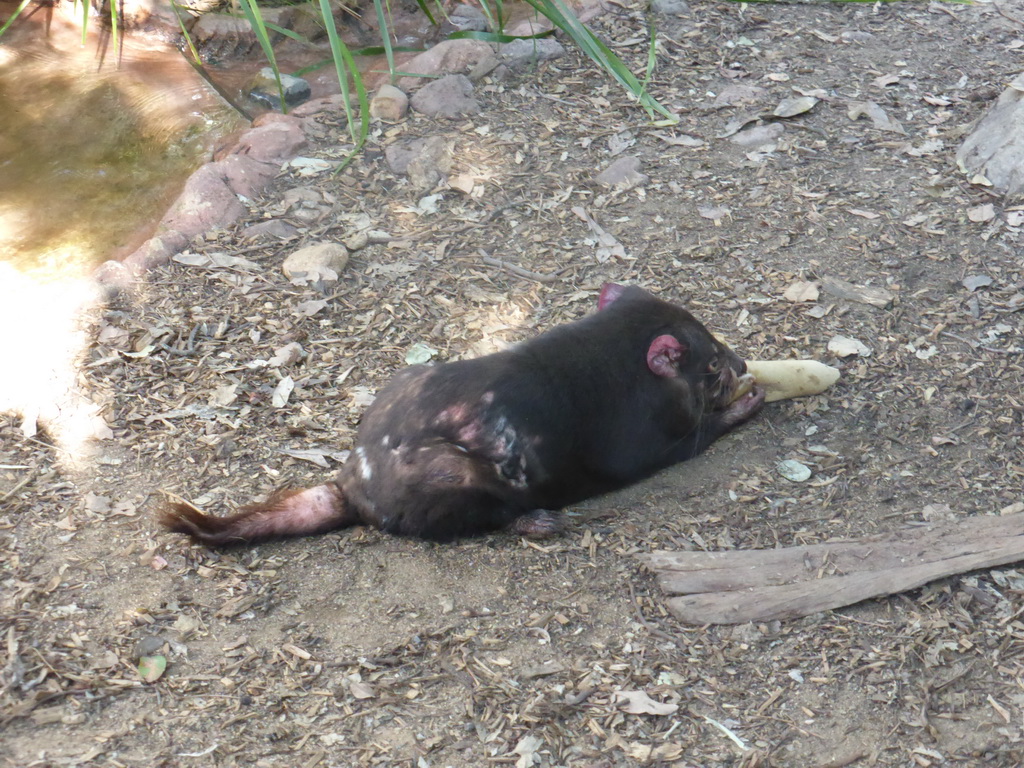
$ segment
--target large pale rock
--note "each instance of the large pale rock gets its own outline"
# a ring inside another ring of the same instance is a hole
[[[444,41],[411,59],[401,67],[402,71],[416,74],[434,76],[442,74],[468,74],[491,71],[498,63],[493,50],[489,44],[483,41],[466,39]],[[406,92],[431,82],[425,77],[401,77],[396,84]]]
[[[1024,197],[1024,101],[1024,72],[1015,78],[1007,89],[1001,94],[992,108],[981,120],[963,143],[957,154],[957,164],[964,172],[972,175],[979,174],[989,181],[994,189],[1010,198]]]
[[[424,86],[412,96],[411,104],[416,111],[429,116],[438,117],[455,117],[479,112],[479,105],[473,96],[473,87],[471,82],[465,75],[457,74],[443,77]]]
[[[347,249],[339,243],[329,242],[321,242],[304,247],[291,253],[282,264],[282,269],[286,277],[290,279],[303,277],[321,279],[329,276],[329,271],[334,273],[334,280],[347,265],[349,256]]]

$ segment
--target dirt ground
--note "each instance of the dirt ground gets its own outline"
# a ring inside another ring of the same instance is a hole
[[[96,317],[80,376],[115,432],[96,462],[72,471],[45,438],[23,439],[15,415],[0,416],[0,620],[3,630],[0,764],[15,766],[794,766],[1018,766],[1024,761],[1024,576],[1014,568],[950,578],[911,592],[793,621],[733,626],[685,626],[667,614],[662,593],[634,556],[654,549],[743,549],[798,545],[896,530],[909,524],[1018,509],[1024,499],[1021,215],[957,173],[953,156],[965,130],[1023,64],[1024,7],[1007,5],[703,5],[659,21],[660,57],[651,90],[682,116],[677,128],[652,127],[622,93],[574,54],[515,80],[479,83],[480,115],[442,123],[419,117],[376,130],[364,155],[339,178],[282,178],[248,223],[277,210],[287,189],[302,187],[316,219],[285,214],[303,228],[301,242],[348,237],[361,220],[394,239],[356,251],[338,284],[295,286],[280,275],[280,258],[298,244],[244,242],[236,231],[214,234],[191,252],[239,256],[256,263],[207,268],[173,263]],[[573,508],[565,536],[537,543],[502,534],[440,547],[361,529],[228,551],[211,551],[154,528],[161,488],[218,511],[286,484],[316,485],[343,459],[366,399],[423,343],[441,360],[475,354],[590,312],[604,280],[638,283],[686,305],[746,357],[819,359],[842,368],[842,381],[824,395],[775,404],[703,455],[632,489]],[[450,138],[467,193],[442,185],[431,200],[388,171],[382,149],[395,141],[440,134]],[[785,129],[770,146],[744,147],[719,136],[739,113],[770,113],[782,99],[805,94],[821,99],[810,112],[773,123]],[[793,303],[782,296],[793,283],[830,277],[890,291],[895,301],[885,309],[821,294],[816,301]],[[596,25],[639,72],[647,52],[642,18],[634,7],[616,4]],[[607,190],[593,180],[617,151],[639,157],[648,181],[630,190]],[[313,156],[338,157],[345,133],[327,118]],[[871,353],[838,360],[825,347],[836,334],[860,340]],[[617,693],[644,692],[663,714],[631,714]],[[805,484],[785,480],[775,467],[795,458],[814,470]],[[162,677],[145,683],[137,669],[139,656],[167,658]],[[851,103],[878,103],[892,123],[851,116]],[[621,245],[602,247],[575,209],[586,212]],[[302,345],[303,361],[266,364],[290,341]],[[740,85],[752,104],[714,106]],[[295,384],[285,405],[273,401],[284,376]],[[514,264],[527,275],[486,263],[485,257]]]

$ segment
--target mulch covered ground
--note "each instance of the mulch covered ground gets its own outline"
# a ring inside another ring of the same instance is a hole
[[[1021,65],[1024,29],[992,5],[693,6],[690,16],[659,19],[660,66],[650,88],[682,117],[678,127],[653,127],[625,96],[573,53],[522,79],[477,84],[481,115],[439,123],[420,117],[377,129],[365,154],[338,177],[282,177],[248,222],[279,215],[301,228],[290,243],[246,241],[237,229],[194,242],[189,263],[172,263],[95,315],[79,378],[114,431],[96,460],[72,469],[44,435],[26,440],[12,415],[0,417],[0,580],[2,761],[10,765],[437,766],[1014,766],[1020,764],[1024,694],[1024,577],[1014,568],[950,578],[906,594],[792,621],[725,626],[683,626],[667,613],[662,593],[634,556],[654,549],[749,550],[862,537],[918,523],[1022,509],[1024,376],[1021,335],[1024,288],[1020,211],[966,183],[951,159],[965,130]],[[635,488],[573,508],[567,534],[538,544],[502,534],[445,546],[395,539],[359,527],[312,539],[215,552],[158,531],[151,518],[164,490],[217,512],[286,484],[316,484],[343,461],[366,401],[413,353],[444,360],[484,352],[591,311],[603,280],[638,283],[686,305],[746,357],[819,359],[842,368],[842,381],[824,395],[776,404],[701,457]],[[450,140],[459,187],[418,192],[387,169],[382,150],[393,142],[439,134]],[[307,241],[347,239],[368,228],[391,238],[355,251],[339,282],[295,285],[280,273],[281,258]],[[739,114],[769,114],[786,97],[818,98],[811,110],[773,122],[771,142],[752,148],[721,137]],[[638,10],[615,4],[597,25],[638,71],[647,53]],[[830,278],[887,291],[894,300],[881,308],[834,295],[785,292]],[[648,179],[628,191],[604,188],[593,177],[622,154],[637,156]],[[347,138],[338,118],[328,116],[312,154],[336,158]],[[838,360],[826,347],[838,335],[859,341],[868,351]],[[788,458],[812,468],[811,479],[795,484],[776,470]],[[139,657],[166,659],[164,671],[139,672]]]

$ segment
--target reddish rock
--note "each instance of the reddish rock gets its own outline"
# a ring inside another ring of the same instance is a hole
[[[239,154],[231,154],[217,164],[223,173],[226,181],[231,190],[237,194],[249,198],[258,195],[277,174],[281,166],[281,162],[269,163],[260,162],[249,155]]]
[[[188,238],[205,232],[215,227],[225,226],[241,218],[246,212],[235,193],[228,185],[224,170],[220,162],[206,163],[189,178],[184,189],[159,224],[162,230],[179,232]]]
[[[341,93],[310,100],[290,111],[291,116],[299,118],[304,118],[323,113],[340,113],[344,112],[344,97]]]
[[[182,250],[188,242],[188,238],[180,232],[164,232],[150,239],[134,252],[122,261],[106,261],[92,274],[95,280],[110,291],[124,290],[137,281],[146,271],[169,261],[172,256]]]
[[[411,59],[402,66],[402,71],[422,75],[457,74],[467,74],[490,71],[498,63],[493,50],[489,44],[482,41],[469,39],[457,39],[444,41]],[[422,77],[401,77],[396,84],[406,92],[423,86],[430,81]]]
[[[231,154],[244,154],[262,163],[275,163],[279,165],[297,154],[307,143],[301,119],[276,113],[267,113],[254,120],[254,127],[243,134]]]

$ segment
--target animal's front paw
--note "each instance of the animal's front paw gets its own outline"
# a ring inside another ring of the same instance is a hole
[[[564,522],[560,516],[543,510],[537,510],[514,519],[509,526],[510,532],[529,538],[547,538],[558,535],[564,530]]]

